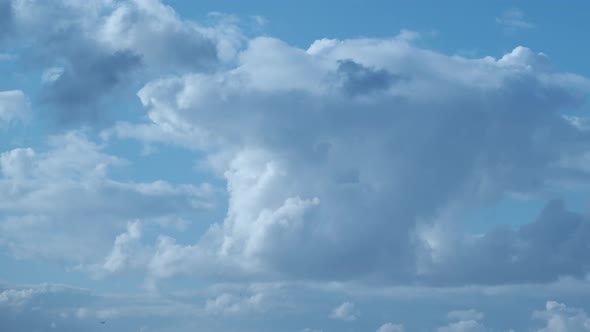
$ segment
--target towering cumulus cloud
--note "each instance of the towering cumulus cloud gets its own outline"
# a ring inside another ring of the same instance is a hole
[[[590,332],[590,213],[586,208],[590,185],[590,80],[584,47],[578,45],[590,25],[583,17],[590,5],[573,4],[554,10],[522,2],[522,8],[505,8],[505,2],[461,3],[461,20],[455,5],[390,1],[340,1],[336,7],[330,1],[0,0],[0,332],[60,331],[221,332],[335,332],[375,331]]]
[[[552,71],[548,57],[521,46],[500,58],[469,59],[445,55],[412,46],[404,39],[318,40],[306,51],[272,38],[256,38],[239,55],[239,66],[230,70],[206,74],[192,74],[150,82],[138,93],[152,123],[128,128],[126,134],[149,140],[180,142],[209,153],[210,166],[228,181],[229,207],[224,223],[212,226],[197,248],[234,261],[245,271],[253,273],[278,273],[289,278],[334,279],[338,280],[374,278],[387,282],[462,283],[493,283],[553,280],[560,275],[582,276],[588,272],[588,259],[579,252],[589,235],[587,218],[566,211],[558,202],[549,204],[539,219],[519,229],[496,228],[481,236],[464,235],[461,224],[467,211],[514,194],[533,195],[549,191],[574,179],[584,181],[588,174],[571,161],[587,151],[588,135],[561,114],[581,106],[589,87],[587,80],[576,75]],[[488,273],[497,266],[503,266],[497,274]],[[557,262],[545,255],[555,251]]]

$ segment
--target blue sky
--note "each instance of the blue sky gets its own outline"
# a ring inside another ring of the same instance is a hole
[[[590,5],[581,1],[559,6],[550,2],[398,1],[301,1],[289,4],[270,1],[58,0],[54,1],[0,0],[0,331],[48,331],[391,332],[410,331],[465,332],[590,332],[590,215],[588,210],[590,143],[588,46],[583,43],[590,24],[584,17]]]

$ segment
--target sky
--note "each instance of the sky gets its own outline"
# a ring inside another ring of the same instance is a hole
[[[567,6],[548,1],[310,1],[54,0],[0,0],[0,331],[283,332],[590,332],[590,85],[588,1],[570,1]]]

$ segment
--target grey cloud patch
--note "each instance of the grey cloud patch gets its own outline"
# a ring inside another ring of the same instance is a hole
[[[428,282],[433,283],[460,285],[465,283],[494,284],[540,282],[553,282],[564,276],[583,278],[590,272],[589,244],[590,236],[590,222],[589,217],[566,210],[563,201],[555,200],[548,203],[537,219],[516,229],[506,226],[496,227],[481,237],[469,237],[446,254],[446,258],[442,258],[428,278]]]
[[[99,120],[101,101],[114,90],[123,84],[133,82],[130,78],[141,66],[141,57],[130,52],[117,52],[110,54],[97,54],[93,52],[82,52],[72,57],[72,61],[64,69],[56,79],[46,84],[44,90],[42,100],[52,106],[59,115],[59,120],[67,123]]]
[[[62,123],[92,123],[109,119],[109,111],[122,99],[135,98],[135,92],[141,81],[157,76],[181,72],[185,70],[210,72],[217,68],[219,61],[218,52],[222,45],[227,49],[231,48],[226,44],[239,44],[240,37],[236,29],[223,29],[217,26],[203,27],[192,21],[182,20],[172,8],[158,1],[122,1],[114,2],[98,0],[79,2],[58,0],[49,2],[22,1],[16,4],[13,18],[16,38],[11,38],[8,46],[21,50],[22,66],[32,71],[43,70],[43,88],[39,99]],[[230,57],[235,53],[226,50]]]
[[[398,80],[401,78],[390,73],[386,70],[369,68],[353,61],[354,60],[340,60],[337,71],[342,80],[342,88],[344,92],[352,96],[363,95],[382,91],[387,89]]]

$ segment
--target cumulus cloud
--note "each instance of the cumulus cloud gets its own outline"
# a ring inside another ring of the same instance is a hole
[[[207,36],[205,29],[194,22],[188,21],[183,21],[171,7],[165,5],[158,0],[137,0],[121,2],[114,9],[106,18],[104,24],[97,28],[98,38],[106,45],[115,51],[132,50],[148,63],[152,65],[191,70],[209,68],[215,65],[217,58],[216,42],[211,36]]]
[[[466,310],[452,311],[447,314],[447,319],[454,321],[450,323],[446,326],[440,327],[436,330],[439,332],[484,332],[489,331],[480,321],[484,318],[484,314],[473,309]]]
[[[237,261],[241,269],[296,279],[359,279],[375,277],[386,282],[463,283],[499,283],[555,280],[559,275],[580,276],[589,269],[574,238],[587,238],[585,220],[577,221],[563,229],[563,243],[555,232],[531,231],[543,224],[557,224],[563,216],[557,213],[516,231],[500,227],[480,236],[463,235],[462,219],[475,208],[492,205],[505,197],[545,193],[568,181],[587,181],[588,175],[560,161],[586,152],[587,134],[562,117],[562,110],[579,108],[590,89],[586,78],[552,71],[545,55],[520,46],[500,58],[466,59],[417,48],[403,38],[383,39],[320,40],[304,51],[276,39],[264,37],[251,40],[247,49],[240,53],[238,67],[224,71],[184,75],[149,82],[138,94],[150,120],[142,124],[121,123],[106,136],[136,137],[149,143],[165,142],[203,151],[210,169],[228,181],[229,207],[224,222],[212,226],[200,242],[185,248],[165,245],[179,252],[207,253],[210,261]],[[541,258],[543,235],[563,247],[555,256],[560,262]],[[198,271],[198,259],[186,254],[186,262],[179,271]],[[504,267],[501,274],[485,272],[499,264]],[[166,265],[164,256],[158,256],[158,265]]]
[[[330,317],[334,319],[346,321],[353,321],[359,318],[360,312],[356,307],[354,303],[350,302],[343,302],[342,304],[332,310]]]
[[[0,125],[5,124],[9,124],[13,123],[17,121],[21,121],[25,119],[28,113],[29,104],[27,99],[25,95],[22,91],[18,90],[12,90],[10,91],[0,91]]]
[[[545,310],[541,311],[535,311],[533,314],[533,318],[545,321],[547,325],[535,331],[540,332],[561,332],[578,331],[582,332],[586,331],[590,331],[590,318],[584,310],[569,307],[565,304],[554,301],[547,301],[546,303]]]
[[[80,266],[79,269],[85,270],[93,274],[93,276],[100,279],[108,275],[120,272],[124,270],[143,267],[146,265],[150,252],[141,242],[142,232],[142,227],[140,221],[134,221],[127,224],[126,232],[120,234],[116,237],[110,252],[105,258],[103,263],[86,266]]]
[[[99,261],[101,253],[108,253],[110,244],[119,229],[132,220],[144,220],[154,225],[165,225],[164,219],[176,220],[183,217],[187,218],[212,207],[215,191],[211,185],[173,184],[160,180],[152,182],[128,182],[112,180],[109,173],[112,168],[125,167],[126,161],[103,151],[104,147],[90,140],[81,131],[50,137],[47,150],[39,151],[29,148],[19,148],[3,152],[0,156],[0,208],[3,212],[0,224],[0,244],[19,257],[42,258],[73,263],[89,263]],[[103,268],[113,272],[124,266],[128,255],[135,254],[133,242],[139,238],[138,224],[131,224],[126,232],[116,240],[110,256],[106,259]]]
[[[21,50],[21,57],[29,68],[40,68],[44,70],[41,100],[53,110],[62,122],[94,122],[102,120],[114,101],[123,98],[122,91],[132,92],[129,88],[152,76],[187,70],[209,71],[215,68],[220,61],[230,61],[241,44],[243,37],[234,25],[224,21],[215,23],[211,26],[203,26],[191,21],[184,20],[170,7],[157,0],[138,0],[118,1],[94,0],[81,3],[65,0],[47,2],[3,0],[0,6],[13,9],[2,11],[13,19],[1,21],[14,27],[9,34],[8,42],[11,47]],[[29,45],[43,45],[33,48]]]

